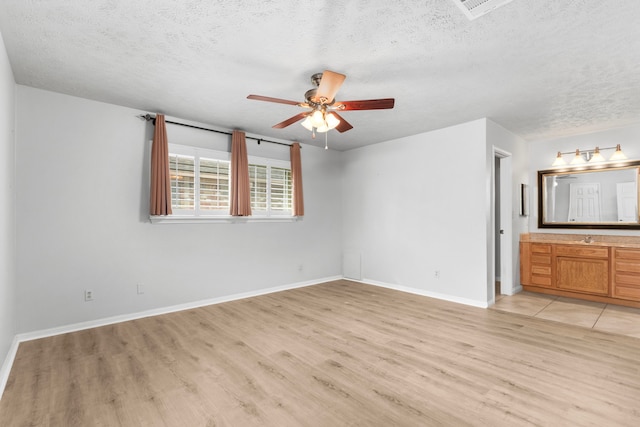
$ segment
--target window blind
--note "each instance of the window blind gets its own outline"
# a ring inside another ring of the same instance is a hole
[[[200,210],[207,211],[213,211],[220,210],[229,211],[229,206],[230,176],[229,177],[230,162],[214,159],[200,158],[199,170]]]
[[[292,192],[291,171],[287,169],[275,167],[271,167],[271,183],[270,187],[271,201],[271,209],[277,211],[286,211],[290,212],[292,208]]]
[[[189,156],[169,154],[169,162],[171,186],[172,204],[173,208],[177,209],[194,210],[195,178],[194,170],[195,160],[194,156]]]

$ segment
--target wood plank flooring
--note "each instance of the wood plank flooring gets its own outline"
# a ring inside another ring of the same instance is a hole
[[[0,407],[0,426],[440,426],[640,426],[640,340],[499,311],[475,308],[347,281],[337,281],[324,284],[133,321],[21,343]]]

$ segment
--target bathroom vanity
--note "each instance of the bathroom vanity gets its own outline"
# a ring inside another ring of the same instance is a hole
[[[640,307],[640,237],[632,236],[614,236],[600,235],[596,236],[538,233],[522,234],[520,241],[520,271],[521,281],[524,290],[549,294],[636,307]]]
[[[640,168],[640,160],[561,167],[538,172],[538,229],[567,229],[584,234],[529,233],[521,235],[520,246],[520,267],[521,283],[524,290],[601,302],[640,307]],[[627,230],[619,235],[590,235],[591,230]]]

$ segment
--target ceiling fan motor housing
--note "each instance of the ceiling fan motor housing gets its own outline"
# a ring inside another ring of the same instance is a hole
[[[308,90],[305,94],[305,99],[307,103],[310,107],[314,109],[318,109],[322,107],[331,106],[335,101],[335,99],[331,100],[331,102],[327,102],[326,98],[319,98],[315,95],[317,95],[317,88]]]

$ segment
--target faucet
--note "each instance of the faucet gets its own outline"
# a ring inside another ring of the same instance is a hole
[[[585,243],[592,243],[593,241],[593,240],[592,236],[586,236],[583,241]]]

